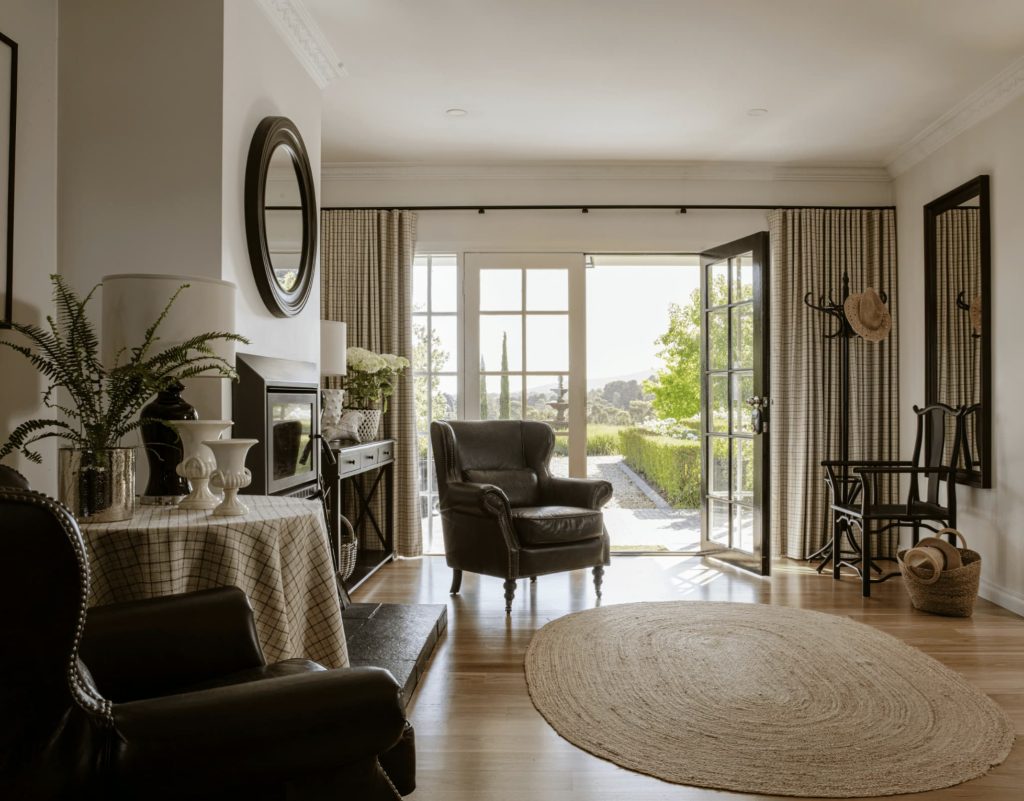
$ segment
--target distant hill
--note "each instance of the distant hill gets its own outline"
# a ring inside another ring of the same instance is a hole
[[[649,378],[658,371],[653,367],[647,370],[630,374],[596,378],[588,378],[587,383],[588,391],[594,389],[600,388],[613,381],[626,381],[635,380],[641,383]]]

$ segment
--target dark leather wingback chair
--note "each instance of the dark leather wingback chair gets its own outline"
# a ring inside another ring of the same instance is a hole
[[[267,666],[259,645],[248,600],[238,588],[221,588],[87,610],[89,571],[85,546],[75,520],[65,508],[46,496],[17,486],[14,471],[0,471],[0,544],[3,553],[0,604],[4,617],[0,632],[0,798],[6,799],[268,799],[397,799],[414,788],[413,739],[394,678],[385,670],[370,668],[327,670],[312,661],[292,660]]]
[[[600,597],[604,566],[610,564],[610,547],[601,509],[613,495],[611,483],[601,480],[559,478],[550,474],[549,465],[555,442],[554,432],[547,423],[530,421],[436,421],[430,424],[447,564],[454,569],[452,595],[459,592],[463,570],[504,578],[506,613],[510,613],[518,578],[592,567],[596,594]]]

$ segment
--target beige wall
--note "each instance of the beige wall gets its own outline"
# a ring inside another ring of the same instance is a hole
[[[50,274],[57,272],[57,0],[0,0],[0,30],[19,44],[19,88],[16,150],[14,256],[14,315],[18,322],[41,324],[52,310]],[[45,387],[37,372],[20,356],[4,348],[0,353],[0,373],[4,378],[0,401],[0,430],[5,436],[17,424],[39,413],[41,393]],[[37,466],[17,456],[8,462],[24,473],[36,489],[52,494],[56,492],[56,441],[40,442],[43,464]]]
[[[1024,340],[1024,317],[1019,306],[1024,294],[1024,271],[1019,254],[1024,253],[1024,97],[950,141],[951,142],[894,180],[899,223],[901,346],[901,395],[905,407],[902,422],[903,452],[911,450],[914,427],[911,405],[924,400],[924,308],[923,205],[983,172],[991,175],[992,231],[992,278],[991,297],[993,390],[992,419],[993,489],[988,489],[958,488],[959,526],[983,558],[982,596],[1024,615],[1024,447],[1024,416],[1020,411],[1020,399],[1024,394],[1024,373],[1021,369],[1020,341]]]

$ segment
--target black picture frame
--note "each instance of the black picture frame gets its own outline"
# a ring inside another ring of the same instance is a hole
[[[248,251],[255,280],[262,298],[269,311],[277,317],[292,317],[300,313],[307,302],[315,275],[317,243],[318,215],[314,180],[307,152],[302,137],[294,123],[286,117],[272,116],[263,119],[257,127],[251,142],[247,160],[245,182],[245,220]],[[266,185],[271,159],[278,146],[286,148],[291,157],[299,188],[303,231],[297,278],[291,291],[284,290],[276,279],[268,241],[265,211]]]
[[[18,44],[0,31],[0,44],[10,50],[9,78],[0,73],[0,85],[9,81],[9,109],[0,108],[0,131],[5,131],[7,142],[7,153],[0,152],[0,159],[6,159],[7,168],[0,184],[0,197],[5,198],[5,213],[0,214],[0,241],[4,246],[3,265],[5,277],[3,308],[3,316],[0,320],[0,328],[9,328],[13,321],[14,234],[15,178],[17,114],[18,58]]]
[[[925,303],[925,395],[926,405],[937,403],[940,396],[938,382],[939,371],[937,339],[934,335],[937,315],[935,297],[936,293],[937,249],[936,240],[937,218],[941,214],[977,197],[979,209],[979,260],[982,316],[980,342],[980,381],[977,425],[978,453],[972,470],[956,470],[955,482],[979,488],[991,488],[993,483],[992,468],[992,425],[991,420],[992,398],[991,353],[991,225],[990,180],[988,175],[982,174],[924,205]],[[931,436],[927,438],[930,447]]]

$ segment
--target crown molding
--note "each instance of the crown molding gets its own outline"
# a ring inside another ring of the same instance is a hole
[[[308,10],[302,0],[256,0],[293,53],[320,89],[324,89],[335,79],[344,74],[337,54]]]
[[[962,100],[955,106],[928,126],[894,153],[887,163],[889,173],[894,176],[906,171],[963,132],[996,112],[1024,93],[1024,55],[1014,61],[1004,70]]]
[[[890,182],[890,177],[885,167],[862,165],[808,166],[745,162],[583,162],[495,164],[441,164],[418,162],[325,162],[322,166],[322,180],[357,181],[564,181],[791,181],[814,182]]]

